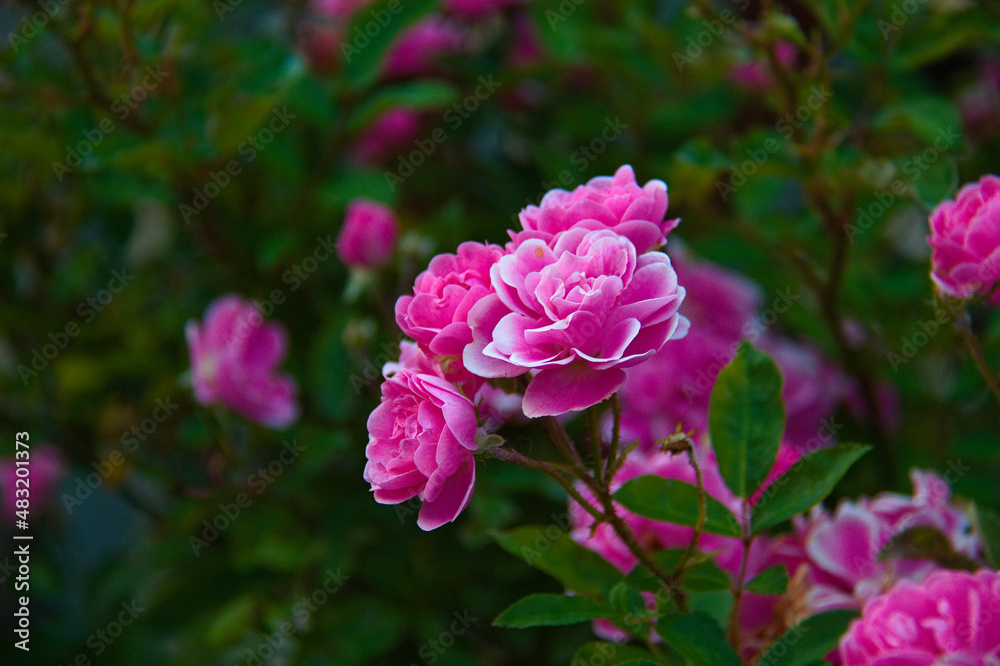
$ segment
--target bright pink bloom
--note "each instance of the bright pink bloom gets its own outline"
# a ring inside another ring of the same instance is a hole
[[[984,570],[973,573],[962,571],[938,570],[921,583],[903,581],[885,594],[866,604],[861,618],[853,621],[847,633],[841,640],[839,652],[845,666],[1000,666],[1000,572]]]
[[[367,462],[363,478],[371,484],[376,502],[386,504],[397,504],[418,496],[423,503],[418,516],[418,526],[424,530],[431,530],[453,521],[467,506],[474,488],[477,417],[474,403],[440,375],[414,344],[403,353],[403,363],[386,366],[387,379],[382,385],[382,401],[368,419],[369,443],[366,449]]]
[[[16,512],[25,510],[17,505],[17,499],[24,499],[23,492],[20,497],[16,491],[27,489],[30,501],[28,507],[28,523],[51,500],[65,471],[65,463],[60,450],[51,444],[41,444],[29,449],[28,465],[18,465],[16,458],[5,458],[0,461],[0,496],[3,519],[11,524],[17,519]],[[27,469],[27,476],[18,476],[17,469]],[[18,479],[26,482],[19,485]]]
[[[444,56],[457,53],[463,48],[463,33],[456,24],[440,16],[431,16],[421,20],[404,31],[396,40],[386,57],[382,70],[385,77],[396,78],[427,74],[434,71],[437,60]]]
[[[685,292],[678,284],[668,256],[657,251],[638,255],[635,246],[625,237],[606,229],[575,228],[555,235],[549,243],[540,238],[527,239],[493,266],[490,277],[495,292],[475,305],[468,316],[475,341],[464,349],[465,368],[482,377],[511,377],[537,370],[524,394],[524,413],[530,417],[562,414],[596,405],[619,389],[625,378],[624,369],[650,357],[674,336],[681,337],[687,328],[687,320],[676,314]]]
[[[1000,289],[996,288],[1000,280],[1000,177],[985,174],[977,183],[967,184],[960,189],[955,200],[947,200],[938,205],[929,218],[931,233],[928,241],[932,249],[932,266],[931,277],[941,294],[958,298],[967,298],[977,295],[989,296],[989,303],[1000,307]]]
[[[372,164],[387,158],[395,157],[405,149],[413,150],[412,143],[419,137],[423,124],[422,113],[409,107],[395,107],[379,115],[370,126],[363,131],[354,144],[352,157],[358,164]]]
[[[594,178],[571,192],[560,189],[554,189],[545,194],[539,206],[529,206],[520,212],[520,220],[525,232],[537,232],[516,235],[518,239],[538,237],[548,240],[554,235],[572,228],[611,229],[630,240],[641,254],[664,243],[666,235],[678,224],[679,219],[664,221],[668,205],[667,186],[661,180],[652,180],[642,187],[637,184],[632,166],[624,165],[611,177],[605,176]]]
[[[338,257],[348,266],[359,269],[373,269],[381,267],[388,263],[392,255],[397,235],[397,224],[395,215],[391,208],[383,204],[365,199],[355,199],[347,207],[344,223],[337,237],[336,243]]]
[[[878,554],[891,542],[907,530],[919,526],[930,526],[942,532],[956,550],[970,557],[979,556],[979,539],[971,530],[970,519],[964,511],[950,503],[950,489],[946,481],[935,473],[913,470],[910,474],[914,489],[913,497],[894,493],[883,493],[871,499],[863,498],[855,502],[843,500],[832,515],[821,507],[816,507],[807,518],[799,517],[794,520],[795,534],[781,538],[776,546],[780,561],[785,562],[797,582],[792,593],[799,597],[794,605],[796,616],[787,618],[789,626],[815,613],[840,608],[859,608],[888,589],[898,580],[921,580],[937,567],[932,561],[897,559],[878,560]]]
[[[297,387],[295,381],[287,375],[277,375],[276,370],[287,351],[287,339],[283,328],[279,325],[266,323],[256,304],[231,294],[217,298],[206,310],[203,325],[191,319],[184,328],[190,352],[192,382],[196,399],[203,405],[224,405],[250,419],[272,428],[283,428],[292,424],[299,416],[296,400]]]
[[[448,361],[441,361],[449,370],[447,377],[455,379],[452,370],[461,375],[463,349],[474,340],[467,318],[473,306],[493,291],[490,279],[490,269],[505,253],[499,246],[467,242],[459,246],[457,254],[442,254],[433,258],[428,268],[416,278],[412,296],[401,296],[397,301],[395,309],[397,326],[418,343],[427,354],[434,357],[446,357]]]

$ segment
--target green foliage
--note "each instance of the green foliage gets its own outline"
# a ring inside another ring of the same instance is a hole
[[[782,379],[780,370],[768,356],[748,343],[743,343],[732,360],[721,372],[712,393],[709,420],[710,433],[722,476],[733,493],[741,497],[750,497],[764,480],[774,463],[784,429],[784,408],[781,398]]]
[[[820,661],[835,648],[850,622],[859,615],[856,611],[846,610],[835,610],[816,615],[791,628],[771,645],[761,658],[762,662],[779,666],[806,666]]]
[[[648,475],[628,480],[615,494],[615,499],[628,509],[638,514],[657,520],[691,526],[696,526],[699,513],[698,489],[690,484],[677,480]],[[729,536],[740,536],[739,524],[735,516],[717,500],[706,494],[706,516],[704,528],[705,532]]]
[[[502,612],[492,623],[496,626],[514,628],[522,628],[538,626],[556,626],[579,623],[599,618],[609,618],[617,615],[612,609],[582,597],[553,594],[533,594],[519,600]]]
[[[810,508],[825,498],[853,464],[872,447],[854,444],[840,444],[804,456],[769,486],[754,506],[751,520],[752,532],[758,533]]]
[[[745,584],[744,588],[749,591],[763,595],[781,595],[786,593],[788,588],[789,578],[787,566],[780,564],[766,568]]]

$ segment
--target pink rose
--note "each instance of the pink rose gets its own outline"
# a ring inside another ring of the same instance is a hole
[[[418,139],[423,123],[423,118],[420,111],[407,107],[395,107],[381,114],[363,131],[354,144],[352,158],[355,163],[363,165],[377,163],[384,159],[394,157],[405,149],[411,148],[412,142]]]
[[[347,207],[345,221],[337,237],[336,243],[338,256],[348,266],[359,269],[374,269],[384,266],[391,258],[397,235],[397,225],[395,215],[391,208],[380,203],[364,199],[355,199]]]
[[[382,69],[384,75],[389,78],[397,78],[421,75],[433,72],[437,60],[443,56],[458,53],[462,48],[464,34],[457,25],[441,16],[430,16],[409,27],[397,38],[386,57]]]
[[[51,500],[65,471],[65,463],[60,450],[51,444],[41,444],[29,448],[28,465],[18,465],[18,458],[6,458],[0,461],[0,496],[3,518],[11,524],[17,519],[16,511],[24,511],[23,506],[18,508],[17,499],[24,499],[24,488],[28,491],[30,502],[28,508],[28,521]],[[21,476],[17,473],[20,468],[26,470],[26,476]],[[26,482],[19,485],[18,479]],[[19,488],[23,492],[18,495]],[[24,463],[24,459],[19,460]]]
[[[1000,572],[983,569],[975,573],[960,571],[940,570],[931,574],[923,583],[901,582],[888,592],[865,605],[861,618],[853,621],[840,643],[839,654],[845,666],[993,666],[1000,664]]]
[[[597,177],[571,192],[554,188],[544,196],[539,206],[529,206],[520,212],[520,220],[525,232],[538,232],[521,237],[540,237],[548,240],[554,235],[572,228],[611,229],[630,240],[641,253],[663,244],[666,236],[679,223],[678,219],[664,221],[668,205],[667,186],[660,180],[649,181],[643,188],[638,186],[631,166],[625,164],[611,177]]]
[[[423,503],[418,516],[418,526],[426,532],[453,521],[466,507],[471,497],[475,478],[474,453],[476,449],[477,414],[473,402],[438,374],[413,344],[403,355],[403,363],[386,369],[388,378],[382,385],[382,401],[368,419],[369,443],[366,449],[367,462],[363,478],[372,485],[375,501],[385,504],[398,504],[418,496]]]
[[[465,367],[481,377],[513,377],[531,371],[535,373],[524,395],[524,414],[530,417],[556,415],[581,410],[603,401],[619,389],[626,376],[623,369],[649,358],[673,336],[681,337],[687,329],[687,320],[676,314],[684,296],[668,257],[659,251],[638,255],[632,242],[613,231],[576,228],[560,233],[547,242],[539,238],[528,238],[491,268],[491,282],[496,293],[485,297],[468,313],[474,341],[464,349]]]
[[[447,357],[451,360],[444,365],[458,365],[448,369],[462,375],[461,361],[464,347],[474,340],[468,321],[469,313],[473,306],[493,291],[490,279],[490,269],[505,254],[499,246],[467,242],[459,246],[457,254],[442,254],[433,258],[428,268],[416,278],[412,296],[401,296],[397,301],[395,309],[397,323],[401,330],[418,342],[427,354],[436,357]],[[449,372],[449,378],[456,378]]]
[[[287,340],[283,327],[265,322],[256,305],[235,295],[225,295],[215,300],[206,310],[203,325],[191,319],[184,328],[190,352],[191,373],[195,396],[199,403],[206,406],[217,404],[224,405],[250,419],[272,428],[283,428],[292,424],[299,416],[296,401],[297,385],[291,377],[276,375],[276,369],[287,351]]]
[[[910,475],[914,488],[913,497],[894,493],[883,493],[873,498],[841,502],[833,514],[820,507],[815,507],[808,517],[798,517],[793,522],[795,534],[780,539],[775,549],[798,582],[796,588],[789,593],[797,599],[789,606],[796,614],[786,619],[790,626],[813,614],[839,608],[860,608],[867,602],[881,594],[899,580],[921,580],[937,567],[931,561],[899,559],[879,560],[878,555],[891,542],[907,530],[919,526],[930,526],[942,532],[957,551],[974,558],[980,553],[979,539],[971,530],[971,521],[964,511],[950,503],[950,489],[946,481],[935,473],[913,470]]]
[[[995,288],[1000,279],[1000,178],[994,175],[985,175],[976,183],[967,184],[960,189],[955,200],[947,200],[938,205],[929,218],[931,233],[928,241],[932,249],[932,266],[931,277],[941,294],[958,298],[967,298],[977,295],[989,296],[989,304],[1000,306],[1000,289]]]

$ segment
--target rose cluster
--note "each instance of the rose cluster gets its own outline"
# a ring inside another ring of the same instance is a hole
[[[613,177],[598,177],[572,191],[554,190],[519,214],[523,229],[509,232],[511,239],[504,247],[467,242],[453,254],[438,255],[416,279],[412,295],[401,296],[395,307],[397,325],[416,342],[405,348],[400,362],[387,367],[381,403],[369,420],[366,475],[378,502],[397,503],[417,497],[423,502],[418,525],[428,530],[454,519],[468,502],[474,477],[472,456],[477,449],[477,424],[503,418],[505,395],[488,382],[492,379],[519,377],[524,387],[522,409],[524,417],[556,417],[597,405],[622,388],[627,370],[653,357],[669,340],[684,337],[689,323],[678,311],[685,295],[668,256],[659,250],[678,221],[665,219],[668,203],[666,184],[655,179],[640,187],[630,166],[622,166]]]

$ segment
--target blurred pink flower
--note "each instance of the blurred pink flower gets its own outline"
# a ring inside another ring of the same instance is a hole
[[[786,427],[783,438],[786,443],[810,453],[833,442],[833,436],[840,427],[829,419],[839,404],[849,396],[852,385],[851,380],[814,345],[790,340],[786,338],[766,337],[759,342],[760,348],[770,354],[782,372],[783,380],[782,397],[785,405]]]
[[[977,295],[987,296],[990,304],[1000,306],[1000,241],[1000,177],[988,173],[975,183],[969,183],[962,187],[954,200],[946,200],[936,207],[929,219],[931,234],[928,241],[932,249],[932,279],[942,295],[958,298],[967,298]]]
[[[753,60],[735,63],[731,65],[729,72],[729,80],[736,85],[754,92],[765,92],[774,85],[774,78],[771,73],[770,64],[766,58],[760,57]],[[794,43],[787,41],[779,41],[774,48],[774,52],[777,63],[784,70],[790,69],[798,56],[798,50]]]
[[[428,268],[416,278],[412,296],[406,295],[400,297],[395,305],[396,322],[400,329],[419,343],[426,353],[434,357],[447,357],[446,368],[449,379],[461,379],[466,373],[462,364],[463,349],[474,340],[468,319],[472,306],[494,291],[490,279],[490,270],[505,253],[499,246],[467,242],[459,246],[457,254],[441,254],[432,259]]]
[[[854,621],[840,643],[839,654],[845,666],[1000,666],[1000,572],[983,569],[975,573],[960,571],[938,570],[921,582],[902,581],[889,591],[866,604],[861,618]]]
[[[778,539],[775,549],[777,559],[787,564],[794,580],[789,592],[793,600],[787,624],[792,625],[816,613],[839,608],[859,608],[891,587],[899,580],[921,580],[938,567],[932,561],[900,559],[878,560],[879,553],[908,529],[919,526],[935,527],[946,536],[956,551],[974,558],[980,553],[979,539],[972,531],[968,514],[950,502],[951,493],[947,482],[934,472],[913,470],[910,475],[914,490],[913,496],[884,492],[871,499],[863,498],[857,501],[841,501],[833,515],[819,505],[806,517],[797,517],[793,522],[795,533]]]
[[[638,561],[606,522],[592,530],[593,517],[574,502],[570,501],[570,515],[573,527],[571,535],[574,540],[602,556],[623,572],[629,572]],[[644,453],[633,452],[612,481],[611,489],[614,493],[628,480],[644,475],[654,475],[696,484],[695,472],[686,456],[655,452]],[[654,520],[636,515],[616,504],[616,510],[644,548],[652,550],[687,548],[693,536],[693,528]],[[779,597],[747,593],[743,598],[740,611],[742,650],[756,651],[773,622],[775,605]],[[721,502],[737,515],[740,510],[740,500],[731,493],[722,478],[714,454],[703,438],[696,446],[696,454],[707,494]],[[716,564],[734,578],[738,576],[745,547],[739,538],[702,533],[696,546],[702,552],[721,551],[713,557]],[[770,538],[762,536],[754,541],[748,558],[746,581],[774,563],[770,558]],[[753,501],[779,476],[799,458],[793,449],[782,447],[777,463]],[[610,640],[625,640],[625,634],[607,622],[597,622],[594,627],[599,635]],[[580,483],[578,490],[587,501],[593,502],[593,494]]]
[[[516,245],[530,238],[541,238],[547,241],[560,232],[570,229],[609,229],[629,239],[640,254],[664,243],[666,235],[678,224],[679,220],[664,220],[668,206],[667,185],[659,180],[651,180],[642,187],[638,186],[632,166],[624,165],[618,169],[613,177],[605,176],[594,178],[570,192],[562,189],[554,189],[545,194],[539,206],[529,206],[520,212],[520,219],[524,232],[513,235]]]
[[[434,366],[415,345],[409,344],[403,351],[401,363],[387,365],[381,403],[368,418],[369,443],[366,449],[367,462],[363,478],[372,485],[375,501],[385,504],[398,504],[417,496],[423,503],[418,516],[418,526],[424,530],[432,530],[455,520],[468,504],[474,487],[477,416],[474,403],[454,385],[443,378]]]
[[[974,83],[963,90],[958,99],[958,105],[961,112],[965,130],[971,135],[983,137],[995,132],[1000,126],[1000,60],[988,59],[981,63],[978,69],[978,78]]]
[[[625,377],[623,369],[646,360],[673,337],[682,337],[688,322],[676,313],[684,295],[666,254],[654,252],[639,255],[627,238],[608,229],[590,230],[585,225],[552,235],[550,242],[536,237],[524,241],[491,268],[491,280],[495,293],[486,296],[468,313],[474,341],[464,350],[464,366],[481,377],[513,377],[537,370],[524,394],[524,414],[530,417],[561,414],[581,410],[600,402],[619,389]]]
[[[28,499],[28,522],[50,502],[65,471],[65,462],[60,450],[52,444],[43,443],[28,449],[27,465],[18,465],[18,457],[0,459],[0,495],[2,495],[2,511],[4,520],[12,524],[17,517],[15,512],[25,510],[17,506],[18,499]],[[17,469],[25,469],[27,476],[18,476]],[[26,482],[19,485],[18,479]]]
[[[538,64],[543,58],[545,51],[539,32],[537,24],[529,12],[519,12],[510,19],[511,42],[508,48],[507,57],[508,61],[516,67],[527,67]]]
[[[444,56],[460,52],[463,44],[464,32],[450,20],[440,16],[431,16],[418,22],[406,30],[398,37],[387,55],[382,68],[385,77],[394,78],[422,75],[434,72],[437,59]]]
[[[366,199],[354,199],[347,207],[344,223],[339,232],[336,241],[337,254],[343,263],[355,269],[377,269],[388,263],[394,250],[398,230],[394,212],[386,205]]]
[[[679,312],[692,323],[686,337],[666,345],[648,361],[627,370],[627,378],[621,390],[622,414],[622,433],[626,440],[639,440],[642,447],[652,446],[653,442],[674,432],[678,424],[685,430],[707,428],[711,392],[722,368],[733,359],[741,341],[747,338],[772,356],[784,375],[782,396],[785,403],[787,424],[784,441],[794,447],[815,449],[815,438],[825,444],[832,443],[834,425],[827,420],[847,394],[851,384],[841,371],[812,346],[766,334],[763,321],[757,314],[763,300],[760,288],[747,278],[707,262],[691,260],[681,252],[671,258],[687,294]]]
[[[287,338],[282,326],[264,322],[263,316],[254,303],[231,294],[217,298],[207,309],[201,326],[193,319],[186,324],[185,331],[190,353],[192,382],[196,399],[204,406],[223,405],[270,428],[285,428],[298,418],[298,407],[296,401],[297,385],[290,376],[276,374],[276,369],[287,351]]]
[[[417,110],[407,107],[396,107],[386,111],[380,115],[360,134],[352,149],[352,157],[355,162],[363,165],[375,163],[393,156],[411,145],[420,133],[423,123],[422,114]]]

